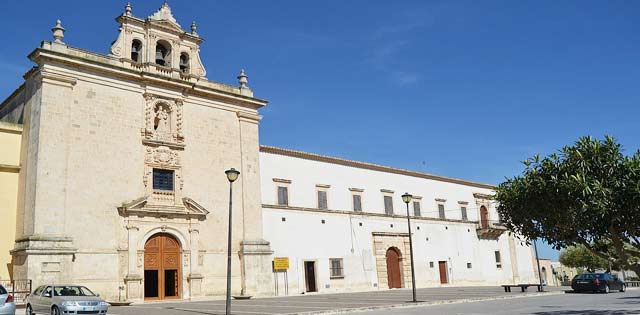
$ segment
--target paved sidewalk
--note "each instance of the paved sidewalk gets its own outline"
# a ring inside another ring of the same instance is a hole
[[[243,315],[249,315],[262,314],[266,315],[277,314],[336,314],[356,311],[416,306],[411,301],[411,289],[395,289],[356,293],[322,294],[283,297],[263,298],[247,300],[232,300],[232,314]],[[423,305],[453,303],[537,296],[541,294],[562,294],[564,288],[546,288],[549,292],[539,293],[532,289],[526,293],[517,292],[505,293],[501,287],[443,287],[418,289],[418,299]],[[115,315],[137,315],[141,314],[168,315],[207,314],[212,315],[225,314],[225,300],[214,300],[212,301],[186,301],[138,304],[126,307],[110,307],[109,314]]]

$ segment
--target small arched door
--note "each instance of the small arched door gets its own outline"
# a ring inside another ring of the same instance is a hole
[[[401,280],[400,263],[400,254],[398,250],[392,247],[387,250],[386,255],[386,259],[388,282],[388,288],[401,288],[402,286]]]
[[[144,262],[144,296],[146,300],[163,299],[175,299],[180,298],[180,284],[181,272],[180,263],[181,247],[177,239],[170,235],[165,233],[159,233],[154,235],[145,243]]]
[[[489,225],[488,218],[488,211],[486,207],[485,206],[481,206],[480,211],[480,218],[481,228],[483,229],[487,229]]]

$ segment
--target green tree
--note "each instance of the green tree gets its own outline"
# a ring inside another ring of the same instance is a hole
[[[607,269],[609,265],[608,261],[599,256],[594,254],[583,245],[578,245],[576,246],[571,246],[561,251],[559,258],[559,261],[564,265],[568,267],[577,268],[582,268],[592,272],[598,269]]]
[[[603,141],[584,136],[570,146],[566,146],[558,152],[543,158],[537,155],[523,162],[525,166],[522,175],[509,178],[498,186],[496,193],[497,210],[508,228],[530,239],[542,238],[557,249],[578,245],[582,245],[593,253],[605,259],[613,259],[622,267],[631,269],[640,274],[640,266],[637,261],[640,255],[640,151],[630,156],[624,156],[621,147],[612,137],[607,136]]]

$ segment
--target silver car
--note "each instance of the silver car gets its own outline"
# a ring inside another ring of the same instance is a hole
[[[66,314],[107,314],[109,304],[84,286],[70,285],[44,285],[35,289],[33,293],[27,296],[26,303],[26,315],[39,314],[61,315]]]
[[[15,314],[16,306],[13,300],[13,298],[8,292],[1,284],[0,287],[0,315],[13,315]]]

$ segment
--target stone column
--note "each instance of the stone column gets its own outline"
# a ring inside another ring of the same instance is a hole
[[[261,116],[252,113],[238,112],[241,156],[241,171],[240,182],[242,198],[242,226],[243,233],[240,248],[242,284],[242,295],[273,295],[273,277],[271,267],[271,257],[273,253],[269,242],[263,239],[262,228],[262,210],[260,180],[258,125]]]
[[[190,259],[189,274],[187,279],[189,286],[190,294],[190,298],[202,296],[202,288],[203,276],[200,271],[200,267],[198,262],[199,248],[199,230],[196,228],[190,228],[189,231],[191,248],[190,251]]]
[[[127,274],[124,280],[126,291],[126,296],[128,300],[143,300],[143,291],[142,282],[143,278],[142,273],[144,272],[138,269],[138,255],[137,244],[139,236],[139,227],[132,225],[127,225],[128,240],[128,261]]]

